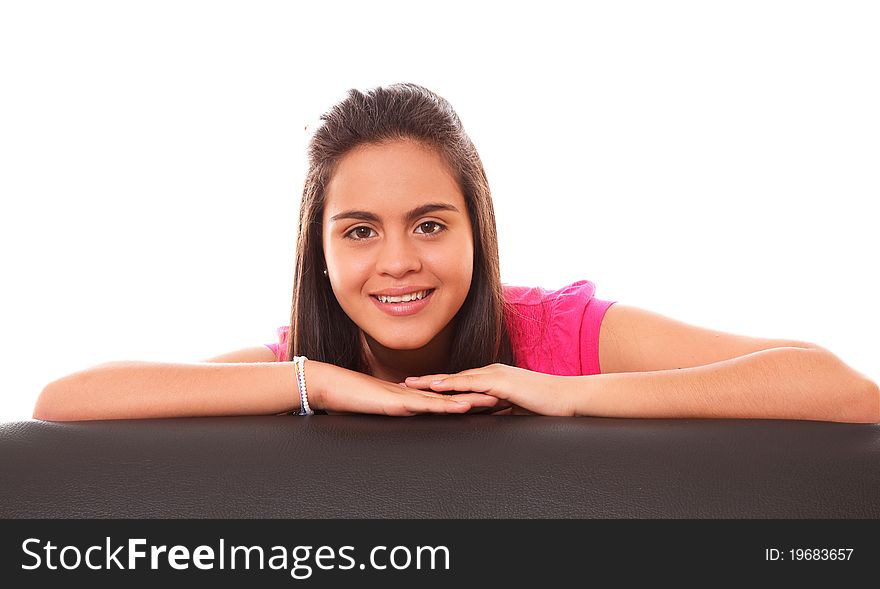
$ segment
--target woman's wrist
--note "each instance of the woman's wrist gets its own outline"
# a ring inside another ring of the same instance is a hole
[[[322,383],[326,381],[326,371],[328,364],[313,360],[304,360],[303,366],[309,405],[312,410],[323,410],[324,406],[323,402],[324,390]],[[300,394],[297,389],[297,396]]]

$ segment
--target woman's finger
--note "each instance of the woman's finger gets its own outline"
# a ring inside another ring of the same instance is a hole
[[[411,387],[421,387],[425,388],[429,387],[431,382],[438,380],[442,380],[458,376],[463,376],[485,374],[487,373],[487,367],[469,369],[453,374],[435,374],[406,377],[404,385]]]
[[[482,393],[492,392],[492,379],[481,374],[456,374],[443,379],[429,381],[432,390],[439,391],[470,391]]]
[[[413,377],[407,377],[403,384],[408,387],[415,388],[428,388],[431,381],[434,380],[446,378],[451,375],[445,374],[436,374],[434,375],[429,375]]]
[[[469,392],[454,394],[446,394],[428,390],[412,389],[413,393],[433,398],[444,399],[469,403],[473,407],[495,407],[500,400],[496,397],[480,393],[475,393]]]
[[[404,400],[404,406],[406,410],[414,414],[425,413],[465,413],[472,407],[469,403],[456,400],[447,396],[436,397],[424,396],[413,396]]]
[[[497,397],[481,393],[458,393],[453,395],[443,395],[466,401],[470,403],[472,407],[495,407],[504,402]]]

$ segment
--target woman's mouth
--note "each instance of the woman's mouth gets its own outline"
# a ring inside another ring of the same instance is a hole
[[[412,315],[419,312],[429,304],[436,289],[429,289],[418,293],[414,293],[400,297],[387,297],[380,295],[370,295],[370,297],[379,309],[392,316],[401,316]]]

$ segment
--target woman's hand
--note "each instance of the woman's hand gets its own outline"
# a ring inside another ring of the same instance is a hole
[[[310,407],[332,413],[360,413],[396,416],[408,416],[427,413],[466,413],[473,408],[495,407],[499,402],[496,397],[479,393],[445,394],[408,387],[402,384],[388,382],[369,375],[347,369],[328,363],[306,360],[304,367]]]
[[[492,414],[532,414],[566,416],[574,416],[575,399],[571,382],[568,377],[545,374],[503,364],[496,363],[485,367],[467,370],[452,375],[440,374],[406,378],[406,386],[440,392],[469,391],[490,395],[506,402],[510,407]]]

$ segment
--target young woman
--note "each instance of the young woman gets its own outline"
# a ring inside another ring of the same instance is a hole
[[[501,285],[494,208],[481,160],[451,105],[441,97],[416,84],[397,84],[361,92],[355,90],[323,116],[309,144],[309,168],[301,201],[291,322],[278,329],[279,342],[232,352],[197,364],[113,362],[67,376],[47,385],[36,404],[34,418],[57,420],[239,414],[371,413],[402,416],[430,413],[540,414],[569,416],[805,419],[863,423],[880,422],[880,396],[877,385],[820,346],[798,340],[752,338],[696,327],[638,308],[596,299],[594,285],[584,279],[556,291]]]

